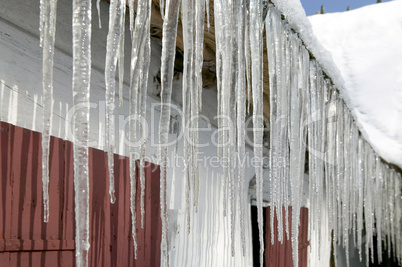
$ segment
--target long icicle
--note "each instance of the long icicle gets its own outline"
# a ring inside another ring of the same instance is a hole
[[[237,72],[236,96],[237,116],[237,140],[238,162],[238,193],[239,207],[240,229],[242,256],[245,257],[246,251],[245,241],[244,216],[245,213],[244,206],[245,171],[245,162],[246,158],[245,143],[245,136],[246,102],[245,98],[246,94],[245,87],[246,87],[245,72],[245,37],[246,39],[245,30],[245,7],[244,0],[238,0],[236,7],[236,18],[238,22],[237,33],[238,46],[237,55],[238,59]]]
[[[109,9],[109,30],[107,38],[107,44],[105,66],[106,100],[106,148],[108,155],[109,186],[110,200],[112,204],[115,202],[114,171],[114,159],[115,137],[115,123],[114,119],[115,101],[115,78],[117,61],[120,49],[119,47],[121,43],[122,34],[123,20],[125,1],[123,0],[112,0]]]
[[[192,117],[191,121],[193,130],[194,129],[198,129],[198,121],[199,113],[202,107],[202,76],[203,58],[204,36],[205,5],[205,1],[200,0],[194,2],[195,9],[194,34],[195,35],[194,52],[193,56],[194,58],[194,71],[192,72],[194,84],[192,88],[191,99],[192,106],[191,111]],[[193,194],[194,194],[193,199],[196,213],[198,209],[199,179],[198,152],[198,138],[199,134],[197,130],[192,132],[192,164],[193,185],[194,183]]]
[[[141,202],[141,227],[144,228],[145,208],[145,169],[145,153],[147,137],[146,118],[147,98],[148,78],[150,62],[151,51],[150,40],[150,26],[151,8],[152,0],[148,0],[147,12],[148,16],[148,20],[145,24],[145,28],[146,37],[143,54],[143,64],[141,81],[141,85],[138,98],[139,98],[140,108],[140,123],[141,127],[140,162],[140,182],[141,190],[140,194]]]
[[[137,256],[136,226],[136,183],[136,159],[140,157],[140,166],[144,165],[143,158],[145,147],[146,136],[142,136],[143,139],[140,143],[140,156],[137,150],[138,146],[137,133],[137,121],[142,119],[138,117],[138,108],[141,107],[141,115],[145,119],[146,111],[144,107],[146,99],[148,75],[150,59],[150,43],[149,36],[151,0],[147,1],[138,1],[137,6],[137,15],[135,19],[135,27],[132,34],[131,65],[130,66],[130,116],[133,116],[130,121],[130,173],[131,195],[130,202],[132,221],[132,234],[134,246],[134,251],[135,259]],[[145,184],[143,170],[140,170],[141,196],[141,225],[143,225],[144,217],[144,200]]]
[[[89,128],[89,104],[90,88],[91,66],[91,1],[73,0],[73,80],[72,84],[73,92],[73,102],[74,106],[81,105],[83,106],[80,111],[73,114],[74,154],[74,178],[75,200],[75,241],[76,267],[84,267],[88,265],[88,251],[90,246],[89,239],[89,185],[88,150]]]
[[[43,197],[44,218],[44,222],[47,223],[49,219],[49,156],[50,134],[53,110],[53,76],[55,32],[56,28],[56,22],[57,0],[42,0],[41,3],[41,22],[41,36],[43,51],[42,79],[43,93],[43,120],[42,143],[42,175]]]
[[[276,69],[276,47],[278,42],[277,35],[278,24],[276,10],[269,8],[266,28],[267,34],[267,46],[269,78],[270,94],[270,149],[269,153],[270,163],[270,171],[269,175],[271,204],[270,211],[270,228],[271,244],[274,245],[274,218],[276,203],[276,187],[277,169],[274,162],[277,156],[277,143],[278,138],[277,129],[277,116],[278,80],[278,74],[281,74]]]
[[[263,172],[262,168],[263,152],[262,148],[263,134],[263,107],[262,102],[263,98],[262,75],[263,64],[262,33],[264,26],[262,22],[262,6],[261,1],[255,0],[250,0],[250,41],[252,69],[252,84],[253,106],[253,118],[254,150],[254,156],[256,159],[255,172],[256,170],[257,200],[257,207],[260,248],[260,266],[263,266],[264,247],[263,230],[263,213],[262,208],[263,196],[262,192],[263,188]]]
[[[291,68],[291,82],[289,104],[290,108],[289,125],[288,132],[289,130],[290,149],[289,166],[290,170],[289,174],[290,178],[290,187],[291,197],[290,202],[292,209],[291,237],[293,264],[294,266],[298,266],[298,231],[300,211],[300,182],[303,178],[303,173],[300,159],[303,155],[303,145],[300,130],[301,126],[302,108],[303,101],[301,96],[302,84],[300,80],[304,78],[298,75],[302,70],[302,64],[303,56],[299,41],[295,35],[290,32],[290,44],[292,49]]]
[[[180,0],[167,0],[166,5],[166,13],[164,17],[162,40],[161,87],[161,113],[159,125],[160,149],[161,170],[160,181],[160,199],[162,228],[162,240],[161,247],[163,252],[165,253],[164,257],[167,267],[169,264],[168,230],[168,225],[166,209],[166,184],[168,147],[167,146],[170,122],[171,106],[170,108],[171,100],[173,75],[177,32],[178,19]]]
[[[193,86],[192,71],[193,73],[193,53],[194,41],[193,36],[194,32],[193,21],[193,1],[189,0],[190,1],[184,1],[182,5],[182,15],[183,37],[184,50],[183,77],[182,93],[183,113],[183,122],[182,120],[184,137],[183,143],[184,163],[184,176],[186,184],[186,198],[187,232],[190,233],[190,204],[191,176],[190,178],[191,168],[190,164],[191,160],[191,134],[189,130],[191,126],[190,124],[191,118],[191,89]]]

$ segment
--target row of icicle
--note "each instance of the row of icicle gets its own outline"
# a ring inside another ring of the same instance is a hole
[[[294,267],[298,265],[298,230],[306,160],[305,154],[307,150],[308,171],[309,213],[310,241],[312,233],[317,235],[316,240],[320,240],[323,214],[321,207],[328,209],[328,228],[332,231],[334,244],[341,245],[345,248],[346,260],[349,267],[349,247],[351,243],[359,250],[360,261],[365,250],[367,267],[374,259],[374,235],[377,239],[377,262],[382,263],[382,246],[386,247],[389,255],[402,262],[401,186],[402,174],[382,161],[365,140],[359,131],[350,112],[335,87],[325,75],[316,60],[312,58],[299,37],[281,17],[280,11],[270,5],[266,21],[267,45],[269,67],[270,99],[270,183],[271,207],[270,211],[271,233],[271,240],[273,244],[275,234],[273,223],[276,210],[278,225],[278,241],[291,238]],[[292,209],[291,231],[288,224],[288,209],[291,205]],[[282,236],[284,220],[286,237]],[[284,167],[279,164],[281,161],[286,163]]]
[[[386,240],[389,254],[392,246],[395,255],[401,262],[401,210],[400,173],[384,164],[363,139],[336,89],[324,75],[316,61],[312,59],[299,38],[281,18],[280,12],[270,4],[266,20],[262,3],[258,0],[228,2],[224,0],[214,0],[214,8],[219,128],[218,156],[229,160],[224,169],[224,215],[231,216],[231,252],[234,256],[235,217],[237,211],[241,232],[242,256],[246,255],[243,204],[244,181],[246,97],[252,105],[254,150],[256,173],[260,261],[262,267],[264,251],[262,207],[263,169],[263,41],[264,19],[266,31],[270,93],[270,174],[269,179],[271,202],[271,243],[275,235],[273,224],[275,213],[278,221],[278,241],[291,238],[294,267],[298,265],[298,231],[305,167],[306,144],[308,149],[309,191],[309,225],[320,234],[321,202],[326,201],[329,212],[329,228],[334,230],[334,242],[343,244],[348,252],[349,236],[352,231],[354,244],[361,250],[363,228],[366,232],[366,256],[370,249],[373,260],[373,233],[377,235],[378,257],[381,262],[382,241]],[[198,132],[189,130],[198,127],[198,118],[202,105],[203,41],[205,10],[209,19],[209,1],[191,1],[160,0],[163,23],[161,73],[161,115],[159,128],[161,169],[160,184],[160,197],[162,228],[162,249],[165,261],[169,262],[168,226],[166,208],[166,176],[170,111],[179,9],[182,4],[184,56],[183,87],[183,124],[186,191],[186,209],[192,203],[197,211],[198,199]],[[76,224],[76,266],[88,266],[89,230],[88,136],[89,128],[89,96],[91,64],[91,1],[73,0],[73,104],[86,106],[73,116],[75,204]],[[115,77],[117,66],[119,70],[119,105],[123,104],[124,48],[126,1],[112,0],[110,4],[105,71],[106,95],[106,149],[108,153],[110,201],[114,204],[114,143]],[[129,108],[131,116],[145,120],[150,56],[150,29],[152,0],[138,1],[135,9],[133,0],[128,2],[130,18],[130,34],[132,41],[130,72]],[[52,77],[57,0],[40,0],[40,42],[43,49],[43,81],[44,123],[42,144],[44,221],[48,222],[49,144],[53,95]],[[136,194],[136,160],[139,159],[140,175],[141,226],[143,228],[145,180],[144,170],[145,140],[130,146],[130,171],[132,224],[135,258],[137,253],[135,200]],[[129,139],[132,145],[137,142],[137,120],[130,119]],[[293,207],[290,229],[288,223],[288,206]],[[187,212],[187,228],[190,232],[190,212]],[[286,168],[278,166],[280,160],[284,160]],[[281,233],[284,220],[286,237]],[[142,135],[147,130],[140,128]]]

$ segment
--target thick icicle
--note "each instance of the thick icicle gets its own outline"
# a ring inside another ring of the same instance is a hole
[[[76,267],[88,266],[88,251],[90,246],[89,239],[89,205],[88,152],[89,122],[89,104],[90,88],[91,66],[91,0],[84,1],[74,0],[73,3],[73,80],[72,84],[73,92],[73,102],[74,106],[81,105],[83,106],[79,111],[74,113],[73,118],[74,150],[74,173],[75,205],[75,241]]]
[[[134,242],[134,253],[136,258],[137,253],[136,230],[136,211],[135,207],[136,189],[136,161],[139,156],[140,158],[141,209],[141,223],[143,227],[144,215],[144,202],[145,182],[143,170],[145,149],[147,136],[145,136],[143,127],[140,143],[137,139],[137,121],[145,120],[146,112],[146,102],[147,86],[150,58],[150,24],[151,0],[146,1],[138,1],[137,6],[137,15],[135,21],[135,27],[132,34],[131,65],[130,68],[130,116],[133,116],[130,121],[130,173],[131,195],[130,201],[132,220],[132,234]],[[140,144],[140,151],[137,150],[138,144]],[[138,110],[140,107],[140,113]]]
[[[161,247],[165,254],[164,256],[166,264],[169,265],[168,244],[167,235],[168,237],[168,226],[166,208],[166,174],[168,150],[167,146],[170,121],[171,105],[170,107],[171,99],[175,54],[177,29],[180,0],[167,0],[166,5],[166,13],[164,18],[162,39],[161,82],[162,87],[161,94],[161,113],[159,125],[159,131],[161,151],[160,154],[161,164],[160,187],[160,201],[161,209],[162,231],[162,242]]]
[[[223,1],[214,1],[216,39],[217,49],[218,95],[218,121],[219,119],[218,153],[220,160],[225,160],[223,168],[225,180],[223,180],[224,194],[223,198],[224,212],[225,217],[228,205],[230,207],[231,248],[232,255],[234,255],[234,224],[236,213],[237,194],[236,193],[237,187],[235,175],[236,163],[235,150],[236,152],[236,129],[235,125],[236,119],[236,95],[237,81],[238,55],[237,24],[234,20],[236,16],[238,3],[231,3]],[[229,197],[229,203],[227,200],[227,194]]]
[[[302,160],[305,156],[304,141],[304,134],[302,130],[303,116],[303,90],[306,89],[304,81],[303,73],[304,62],[307,60],[305,51],[296,35],[291,32],[289,37],[292,57],[291,60],[291,80],[289,104],[290,108],[289,127],[289,132],[290,150],[289,160],[290,193],[291,197],[290,202],[292,209],[291,237],[293,265],[298,267],[298,244],[300,209],[300,193],[302,192],[300,189],[301,182],[304,178],[304,161]]]
[[[252,69],[252,76],[253,112],[254,157],[256,158],[255,172],[256,171],[257,198],[258,222],[260,249],[260,266],[263,266],[264,247],[263,230],[263,215],[262,210],[263,194],[263,148],[262,144],[263,140],[264,121],[263,116],[263,72],[263,48],[262,50],[263,42],[263,29],[264,25],[262,19],[262,13],[263,13],[261,1],[251,0],[250,3],[250,41]]]
[[[49,215],[49,160],[49,156],[50,134],[53,110],[53,67],[54,63],[53,59],[54,55],[54,49],[56,22],[57,0],[41,0],[41,30],[40,30],[43,40],[43,56],[42,75],[43,96],[42,100],[43,110],[43,120],[42,143],[42,175],[43,197],[44,218],[44,222],[48,223]]]
[[[109,185],[109,191],[111,204],[115,202],[115,198],[114,191],[115,193],[114,180],[114,162],[115,134],[115,123],[114,119],[115,101],[115,82],[116,66],[119,53],[119,47],[121,42],[122,34],[123,21],[125,1],[123,0],[112,0],[109,11],[109,30],[107,38],[107,46],[105,66],[106,99],[106,148],[108,155]]]
[[[267,45],[269,69],[270,97],[270,150],[269,154],[270,162],[270,175],[269,173],[271,203],[270,216],[271,242],[272,246],[274,243],[274,218],[275,210],[277,207],[277,200],[276,183],[278,174],[276,161],[278,152],[278,143],[279,133],[277,108],[278,102],[278,83],[281,74],[276,65],[279,64],[277,57],[277,52],[279,40],[278,35],[278,27],[280,27],[280,17],[277,10],[271,7],[268,12],[267,27]]]

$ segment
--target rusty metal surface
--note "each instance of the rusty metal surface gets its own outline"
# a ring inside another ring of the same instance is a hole
[[[293,267],[292,251],[291,238],[291,211],[292,207],[289,207],[289,239],[290,240],[286,239],[285,224],[285,216],[283,222],[283,235],[284,239],[282,244],[277,240],[277,236],[278,230],[277,231],[278,224],[276,215],[275,211],[275,217],[274,222],[275,234],[274,245],[271,244],[270,229],[270,207],[268,207],[266,213],[266,222],[265,251],[266,249],[265,257],[266,267]],[[308,239],[308,208],[301,208],[300,216],[299,237],[299,267],[307,267],[307,249],[309,244]],[[285,213],[285,208],[283,208],[283,217]]]
[[[41,134],[5,123],[0,121],[0,180],[1,184],[0,197],[0,266],[74,266],[74,222],[73,147],[71,142],[52,137],[50,143],[50,182],[49,187],[50,209],[49,223],[43,223],[41,168]],[[159,213],[159,167],[148,163],[146,169],[146,193],[145,198],[146,216],[144,229],[140,228],[139,198],[137,198],[137,217],[138,259],[134,260],[131,230],[129,167],[128,158],[115,155],[116,203],[112,206],[109,201],[106,153],[95,149],[89,149],[90,163],[90,241],[89,266],[160,266],[161,223]]]

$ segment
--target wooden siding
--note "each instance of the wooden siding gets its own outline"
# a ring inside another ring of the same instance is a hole
[[[41,168],[41,134],[2,122],[0,122],[0,179],[1,183],[0,198],[0,266],[74,266],[74,203],[73,170],[73,146],[71,142],[52,137],[50,147],[50,183],[49,187],[50,203],[50,212],[49,223],[43,223]],[[107,159],[105,152],[89,148],[90,180],[90,239],[89,266],[160,266],[160,256],[161,225],[159,213],[159,166],[149,163],[146,167],[146,185],[145,202],[146,212],[144,229],[140,228],[139,198],[137,198],[137,220],[138,258],[134,260],[131,232],[129,161],[127,157],[115,155],[115,170],[116,204],[110,205],[108,192]]]

